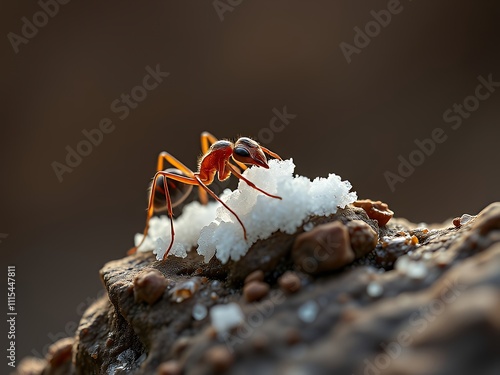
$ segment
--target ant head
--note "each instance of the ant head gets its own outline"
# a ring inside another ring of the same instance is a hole
[[[269,168],[266,157],[263,151],[257,142],[249,138],[245,137],[241,137],[235,142],[233,150],[232,157],[237,161],[246,164],[256,165],[267,169]]]

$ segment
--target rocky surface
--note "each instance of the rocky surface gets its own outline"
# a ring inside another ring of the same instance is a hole
[[[241,260],[223,265],[214,258],[208,265],[193,251],[184,259],[170,257],[164,262],[157,262],[152,254],[138,254],[107,263],[101,271],[101,278],[108,295],[90,306],[82,318],[75,337],[62,340],[54,344],[45,360],[24,359],[17,370],[17,374],[289,374],[498,374],[500,369],[500,203],[492,204],[476,216],[465,215],[437,229],[417,226],[403,219],[393,218],[385,224],[386,215],[368,210],[373,206],[364,200],[360,207],[349,207],[329,217],[314,217],[304,227],[311,230],[290,235],[276,233],[269,239],[257,242]],[[233,317],[214,325],[211,319],[212,306],[236,303],[243,319],[229,329],[216,331],[215,326],[230,325]],[[376,209],[389,210],[377,201]]]

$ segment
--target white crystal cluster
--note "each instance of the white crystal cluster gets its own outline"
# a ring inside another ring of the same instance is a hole
[[[356,192],[350,192],[351,184],[347,181],[341,181],[339,176],[332,174],[325,178],[318,177],[311,181],[308,177],[293,175],[295,167],[294,162],[290,159],[285,161],[269,160],[269,169],[253,167],[246,170],[243,175],[264,191],[281,197],[281,200],[269,197],[248,186],[244,181],[239,181],[238,188],[234,191],[226,190],[220,198],[239,215],[247,230],[247,240],[244,239],[242,227],[231,213],[217,202],[212,202],[205,206],[195,202],[186,205],[180,218],[174,220],[175,242],[169,254],[184,257],[191,248],[197,246],[197,251],[207,262],[215,255],[223,264],[230,259],[237,260],[244,256],[253,243],[260,239],[268,238],[273,232],[280,231],[292,234],[301,226],[308,217],[315,215],[325,216],[335,213],[339,207],[343,208],[357,199]],[[170,226],[169,219],[165,217],[151,219],[148,237],[139,250],[144,251],[154,250],[158,260],[162,258],[170,242]],[[142,238],[142,234],[136,234],[135,241],[137,245]]]

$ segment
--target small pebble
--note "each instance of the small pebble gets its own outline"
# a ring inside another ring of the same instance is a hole
[[[313,300],[311,300],[301,305],[298,310],[298,315],[301,320],[306,323],[313,323],[316,318],[319,311],[319,307],[317,303]]]
[[[144,272],[142,272],[135,277],[133,283],[133,287],[134,299],[138,302],[143,301],[151,305],[158,301],[163,294],[167,286],[168,281],[161,272],[155,269],[149,269]]]
[[[301,289],[301,281],[299,277],[296,273],[291,271],[287,271],[278,279],[278,283],[281,289],[282,290],[287,293],[294,293]]]
[[[463,225],[467,224],[467,223],[473,219],[473,216],[468,214],[463,214],[460,218],[460,224]]]
[[[187,299],[191,298],[197,291],[199,287],[202,279],[198,277],[194,277],[190,279],[182,282],[176,285],[169,293],[172,301],[174,301],[178,303],[182,302]]]
[[[266,296],[269,292],[270,288],[269,284],[259,281],[251,281],[244,286],[243,291],[243,295],[247,302],[257,301],[261,299]]]
[[[427,260],[433,259],[432,258],[433,256],[431,252],[425,252],[424,254],[423,252],[422,259]]]
[[[298,330],[294,328],[291,328],[287,330],[285,334],[285,340],[287,345],[292,346],[298,344],[300,341],[301,343],[302,338],[299,331]]]
[[[445,254],[440,254],[435,258],[435,262],[438,267],[443,268],[447,267],[450,263],[451,261],[449,256]]]
[[[182,369],[178,361],[172,360],[171,360],[160,364],[160,365],[157,370],[157,375],[179,375],[182,373]]]
[[[418,238],[414,235],[412,235],[411,240],[411,244],[413,245],[417,245],[419,242]]]
[[[303,225],[303,230],[307,232],[308,231],[312,230],[314,228],[314,224],[311,222],[309,222]]]
[[[245,278],[244,283],[245,284],[249,283],[253,281],[264,281],[264,272],[261,270],[256,270],[252,272]]]
[[[359,200],[354,202],[353,205],[360,208],[364,209],[370,219],[376,220],[380,226],[386,225],[389,220],[394,216],[394,212],[390,210],[387,204],[380,201],[373,201],[369,199]]]
[[[269,346],[269,341],[268,337],[261,333],[255,333],[253,338],[252,340],[252,344],[253,348],[257,351],[265,351]]]
[[[371,297],[375,298],[380,297],[383,293],[383,286],[376,282],[372,282],[368,284],[367,289],[367,294]]]
[[[205,354],[205,358],[208,363],[212,366],[213,370],[217,373],[222,373],[226,371],[230,368],[234,361],[234,357],[224,345],[217,345],[207,350]]]
[[[212,280],[211,286],[212,288],[217,289],[221,287],[221,282],[218,280],[214,280],[213,282]]]
[[[198,321],[202,320],[207,316],[208,312],[208,310],[206,306],[202,304],[198,303],[196,303],[193,307],[192,314],[193,318]]]
[[[212,325],[215,329],[217,333],[222,333],[227,332],[233,328],[237,327],[243,323],[245,318],[240,306],[236,303],[232,302],[227,304],[222,304],[213,306],[210,310],[210,316]]]
[[[210,326],[204,331],[204,335],[209,338],[209,339],[214,340],[216,339],[218,334],[216,329],[212,326]]]
[[[297,267],[304,272],[310,274],[318,274],[339,269],[350,263],[355,259],[355,255],[351,247],[348,229],[342,222],[336,221],[317,226],[312,230],[308,232],[304,232],[297,236],[292,249],[292,258]]]
[[[411,261],[410,257],[407,255],[401,255],[396,261],[394,267],[397,271],[403,274],[406,274],[410,263]]]
[[[424,279],[427,274],[427,268],[424,262],[420,261],[411,261],[409,265],[406,273],[409,278],[416,279]]]
[[[190,339],[187,337],[181,337],[174,342],[173,346],[172,351],[175,356],[175,357],[179,357],[188,347],[190,343]]]
[[[356,258],[359,258],[374,250],[377,244],[378,240],[378,234],[366,223],[360,220],[352,220],[346,224],[349,234],[350,241],[351,247],[355,254]]]

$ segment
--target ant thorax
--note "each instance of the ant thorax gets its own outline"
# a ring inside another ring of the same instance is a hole
[[[233,144],[229,141],[225,140],[219,140],[211,145],[209,152],[221,149],[231,148],[231,149],[233,148]]]

